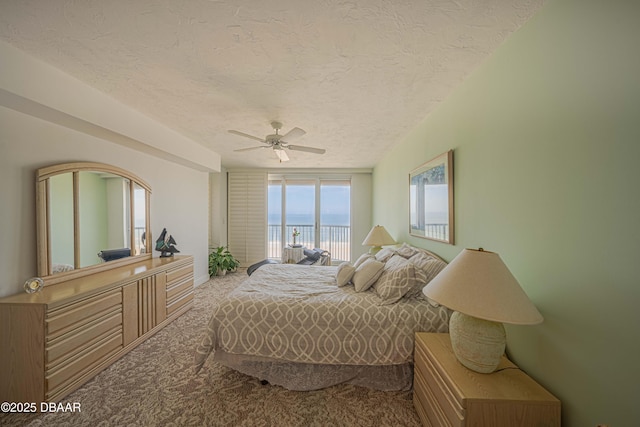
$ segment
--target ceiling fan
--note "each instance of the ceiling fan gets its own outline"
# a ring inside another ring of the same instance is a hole
[[[263,138],[258,137],[234,130],[230,130],[227,132],[237,135],[256,140],[262,142],[264,145],[234,150],[236,152],[248,151],[263,148],[272,148],[281,163],[290,160],[285,150],[290,150],[307,152],[317,154],[324,154],[326,150],[312,147],[296,145],[291,145],[290,142],[304,135],[305,131],[296,127],[292,129],[284,135],[280,135],[279,131],[282,127],[282,123],[275,121],[270,123],[275,132]]]

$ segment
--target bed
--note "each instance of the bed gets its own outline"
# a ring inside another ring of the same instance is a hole
[[[198,373],[209,356],[222,365],[291,390],[314,390],[342,383],[349,383],[381,390],[409,390],[412,386],[414,335],[417,331],[447,332],[451,310],[428,301],[420,290],[446,265],[436,254],[404,244],[396,248],[385,248],[375,256],[363,255],[354,264],[344,263],[339,266],[307,266],[291,264],[269,264],[262,266],[240,285],[214,306],[209,323],[196,350],[195,368]]]

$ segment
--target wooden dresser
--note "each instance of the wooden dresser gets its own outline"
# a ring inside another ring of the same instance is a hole
[[[414,358],[414,405],[422,422],[426,426],[439,427],[443,426],[542,427],[552,426],[559,427],[561,407],[559,400],[519,369],[504,356],[496,372],[489,374],[480,374],[468,369],[458,362],[453,353],[448,334],[424,333],[417,333]]]
[[[113,362],[192,307],[193,301],[193,258],[189,256],[176,256],[168,258],[154,258],[48,286],[34,294],[19,294],[0,299],[0,401],[28,402],[57,401],[79,387]]]

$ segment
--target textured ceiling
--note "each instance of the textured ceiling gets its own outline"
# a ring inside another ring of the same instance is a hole
[[[3,0],[0,4],[0,39],[58,68],[220,154],[225,167],[370,168],[424,118],[513,32],[530,18],[544,0],[319,0],[237,0],[183,1],[158,0]],[[272,132],[270,121],[282,121],[282,134],[297,126],[308,132],[294,144],[326,148],[326,155],[288,151],[291,161],[280,165],[269,149],[237,153],[232,150],[261,144],[226,132],[231,129],[262,137]]]

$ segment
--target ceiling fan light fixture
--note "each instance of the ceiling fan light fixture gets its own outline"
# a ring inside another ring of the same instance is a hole
[[[282,148],[278,146],[274,146],[273,149],[274,152],[278,158],[280,162],[290,161],[289,160],[289,158],[287,154]]]

